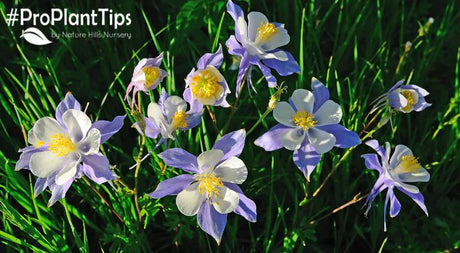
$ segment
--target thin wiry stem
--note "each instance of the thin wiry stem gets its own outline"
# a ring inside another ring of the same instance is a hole
[[[140,211],[138,200],[138,175],[139,173],[142,156],[143,150],[145,143],[145,139],[146,141],[145,135],[142,135],[141,138],[141,142],[139,151],[137,159],[137,163],[134,176],[135,184],[134,193],[136,212],[137,210],[139,222],[143,221],[142,220],[142,217]]]
[[[103,201],[109,208],[120,221],[120,222],[124,224],[124,222],[120,215],[117,213],[113,207],[104,197],[88,180],[86,177],[83,177],[83,179],[90,187]]]
[[[346,208],[351,205],[356,203],[362,200],[368,196],[369,196],[369,193],[361,197],[360,198],[361,193],[359,193],[353,197],[353,199],[344,204],[339,207],[335,209],[329,213],[317,219],[310,222],[310,225],[313,225],[335,213],[336,213],[341,210]]]
[[[315,197],[321,190],[338,168],[340,165],[356,146],[348,149],[340,159],[334,166],[332,169],[321,184],[313,194],[312,197]],[[383,111],[384,110],[380,110],[380,111],[376,113],[372,119],[370,120],[368,124],[366,124],[362,131],[361,131],[359,135],[361,138],[361,142],[365,140],[375,132],[378,128],[372,130],[368,132],[366,131],[369,127],[377,118]],[[363,137],[361,137],[364,133],[368,133]]]
[[[207,110],[212,120],[213,125],[218,135],[220,135],[221,134],[219,129],[217,125],[217,120],[215,115],[212,111],[209,105],[206,105]]]

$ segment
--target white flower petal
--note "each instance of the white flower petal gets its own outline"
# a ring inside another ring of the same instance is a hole
[[[86,135],[92,124],[90,119],[89,118],[84,112],[74,109],[68,109],[62,116],[63,121],[66,126],[69,133],[69,138],[74,142],[78,142],[83,139]]]
[[[72,178],[74,177],[77,171],[77,166],[79,162],[80,162],[78,158],[74,156],[65,162],[67,163],[63,169],[56,175],[55,179],[55,183],[58,185],[62,185],[64,184]]]
[[[238,17],[236,24],[240,33],[241,40],[243,40],[240,42],[246,42],[248,39],[248,31],[247,23],[244,18],[245,17],[239,16],[241,17]]]
[[[295,150],[299,148],[301,144],[305,137],[305,131],[302,130],[297,128],[291,128],[293,129],[289,129],[284,132],[280,134],[280,141],[285,148],[289,150]]]
[[[403,156],[412,155],[412,151],[406,146],[401,144],[396,146],[393,155],[391,156],[390,163],[390,167],[394,169],[398,166]]]
[[[331,100],[328,100],[316,111],[314,119],[318,122],[318,126],[326,125],[335,124],[339,123],[342,117],[342,111],[340,105],[339,105]]]
[[[153,102],[151,102],[148,107],[147,113],[148,117],[156,124],[157,128],[158,126],[161,130],[162,126],[164,129],[166,126],[166,121],[160,107],[157,103]]]
[[[403,188],[407,191],[411,193],[412,193],[416,194],[420,192],[419,188],[416,186],[407,184],[400,181],[395,184],[395,185],[399,186]]]
[[[290,99],[295,106],[297,111],[305,110],[305,112],[310,113],[312,113],[315,99],[314,98],[313,94],[309,91],[304,89],[298,89],[293,92],[293,93]]]
[[[99,130],[95,128],[91,128],[86,137],[79,143],[78,144],[78,148],[80,152],[86,155],[88,155],[95,154],[99,152],[100,143],[101,139],[101,134]]]
[[[403,182],[428,182],[430,178],[430,175],[428,171],[422,167],[419,171],[411,173],[403,173],[398,175],[400,180]]]
[[[32,155],[30,161],[29,167],[32,173],[38,177],[44,178],[50,175],[64,166],[67,159],[66,157],[58,157],[50,151],[42,151],[44,152],[39,152]]]
[[[283,46],[289,43],[290,40],[290,36],[288,34],[286,29],[283,28],[285,27],[277,27],[278,31],[273,38],[262,44],[261,47],[266,51],[270,51],[282,46]]]
[[[197,182],[190,185],[178,194],[176,198],[176,204],[178,208],[181,213],[187,216],[193,216],[197,214],[202,203],[204,199],[204,195],[198,192],[198,188],[199,182],[198,184]]]
[[[65,135],[66,133],[65,129],[54,119],[49,117],[45,117],[40,119],[35,123],[33,127],[29,132],[29,138],[33,138],[28,140],[32,145],[36,146],[39,141],[43,141],[43,142],[47,143],[51,140],[50,136],[52,136],[58,133]]]
[[[289,59],[285,51],[280,50],[270,53],[265,53],[259,57],[262,59],[276,59],[280,61],[288,61]]]
[[[244,163],[241,159],[238,158],[233,156],[223,162],[215,168],[214,172],[216,176],[221,178],[223,182],[227,182],[239,184],[243,183],[246,179],[248,174],[248,171]]]
[[[283,101],[278,103],[277,104],[273,112],[273,117],[274,115],[275,120],[282,124],[288,126],[295,127],[297,126],[293,123],[292,118],[295,114],[295,112],[291,105],[288,103]]]
[[[267,17],[263,14],[259,12],[250,12],[248,15],[248,39],[253,42],[254,42],[258,35],[258,31],[259,27],[263,24],[268,23],[268,21]]]
[[[307,130],[307,135],[311,144],[312,144],[315,149],[317,153],[322,154],[327,152],[331,150],[335,144],[336,140],[335,136],[329,133],[319,129],[315,128],[311,128]]]
[[[217,212],[224,214],[229,213],[235,210],[238,206],[239,202],[239,198],[238,193],[226,187],[221,187],[220,192],[220,196],[216,195],[218,196],[212,198],[212,203]]]
[[[215,167],[222,159],[224,155],[223,151],[219,149],[211,149],[213,150],[206,151],[202,153],[197,157],[197,161],[200,172],[201,170],[203,173],[207,173],[210,171],[215,168]]]
[[[165,113],[168,119],[172,119],[172,118],[177,111],[183,111],[185,112],[187,108],[187,104],[186,103],[183,99],[178,96],[171,96],[167,98],[164,103],[164,107]]]

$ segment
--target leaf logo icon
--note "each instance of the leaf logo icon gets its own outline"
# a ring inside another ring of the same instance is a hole
[[[22,38],[22,37],[28,42],[31,44],[36,45],[46,45],[52,43],[52,41],[48,40],[48,38],[38,29],[34,27],[30,27],[26,29],[20,37]]]

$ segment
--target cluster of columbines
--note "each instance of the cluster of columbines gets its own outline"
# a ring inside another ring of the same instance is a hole
[[[38,120],[28,134],[28,142],[32,145],[20,150],[21,154],[15,169],[28,169],[38,177],[34,187],[35,197],[48,187],[52,191],[49,207],[63,197],[75,179],[85,176],[99,184],[116,179],[116,174],[110,169],[108,160],[99,150],[100,146],[122,127],[125,116],[118,116],[112,121],[99,121],[92,123],[75,98],[69,92],[56,109],[55,119],[47,116]],[[242,129],[223,135],[211,149],[202,153],[197,157],[180,148],[168,149],[158,155],[167,165],[193,174],[184,174],[162,181],[149,196],[153,198],[161,198],[168,195],[177,195],[176,204],[180,212],[188,216],[197,215],[198,225],[219,243],[225,227],[228,213],[234,212],[255,223],[257,215],[255,203],[245,196],[237,184],[241,184],[247,179],[248,171],[243,161],[238,158],[244,148],[246,132]],[[312,78],[312,90],[296,89],[287,102],[277,102],[273,115],[278,124],[255,140],[254,144],[268,151],[284,148],[294,151],[292,159],[308,180],[323,154],[335,147],[348,148],[360,144],[361,140],[356,133],[339,124],[342,117],[341,107],[330,98],[328,89],[319,80]],[[188,130],[200,124],[204,105],[230,107],[225,97],[231,92],[224,77],[218,70],[223,60],[222,48],[213,53],[207,53],[198,60],[197,66],[187,75],[183,98],[169,95],[163,90],[158,102],[151,102],[142,123],[134,125],[139,132],[150,138],[161,136],[157,146],[169,139],[175,140],[176,130]],[[247,23],[240,7],[229,0],[226,8],[235,21],[235,35],[230,37],[226,43],[230,54],[241,57],[236,87],[236,96],[240,93],[245,78],[252,87],[251,72],[253,66],[257,66],[265,77],[269,87],[277,87],[277,82],[270,69],[274,69],[282,76],[300,72],[300,68],[290,53],[277,49],[289,42],[289,36],[283,24],[269,22],[263,13],[249,12]],[[390,200],[390,217],[396,216],[400,210],[400,204],[394,193],[394,186],[410,197],[427,213],[423,197],[418,188],[406,182],[427,182],[430,176],[407,147],[403,145],[397,145],[390,159],[390,144],[386,143],[384,150],[375,139],[365,143],[374,149],[380,157],[380,163],[377,154],[362,154],[366,167],[381,173],[366,202],[368,212],[373,201],[380,192],[388,188],[385,203],[385,211]],[[415,85],[403,85],[401,80],[377,101],[391,110],[403,112],[420,111],[431,105],[423,99],[429,92]],[[135,68],[132,79],[127,88],[125,101],[132,92],[131,107],[135,106],[136,92],[156,89],[161,81],[167,76],[167,72],[159,68],[163,57],[161,53],[157,58],[142,59]]]

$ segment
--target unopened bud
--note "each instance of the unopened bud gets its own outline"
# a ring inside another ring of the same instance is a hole
[[[268,105],[268,110],[274,110],[277,104],[280,100],[281,95],[285,92],[287,91],[287,86],[285,86],[283,87],[284,82],[277,87],[277,91],[271,96]]]
[[[408,40],[405,44],[405,50],[404,48],[405,52],[409,52],[410,51],[413,44],[409,41]]]

